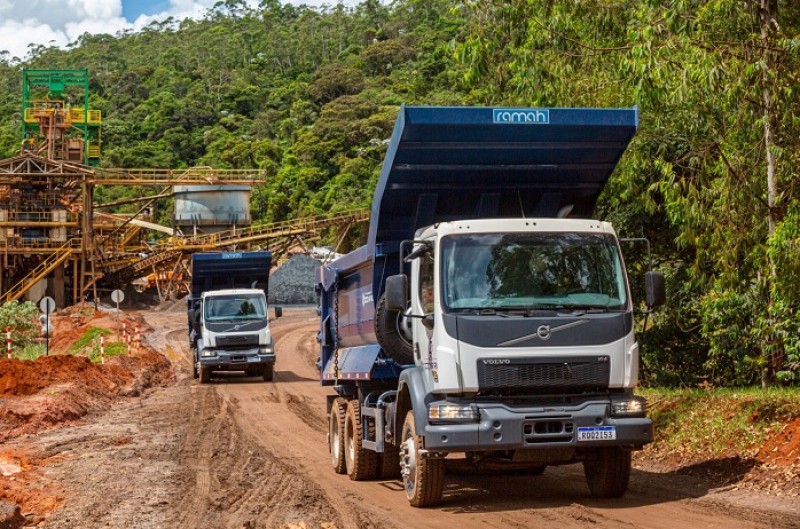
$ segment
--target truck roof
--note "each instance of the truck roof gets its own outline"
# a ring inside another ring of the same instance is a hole
[[[638,127],[637,107],[622,109],[563,108],[420,107],[403,105],[400,110],[373,199],[366,254],[385,255],[396,252],[402,240],[411,239],[418,228],[437,222],[481,218],[555,217],[568,210],[573,217],[590,217],[598,197]]]
[[[261,294],[265,294],[263,290],[259,289],[222,289],[218,290],[208,291],[203,292],[203,296],[214,295],[244,295]]]

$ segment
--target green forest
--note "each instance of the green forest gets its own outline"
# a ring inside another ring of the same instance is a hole
[[[201,165],[223,168],[262,168],[268,176],[266,184],[253,190],[251,208],[257,222],[279,221],[369,205],[400,104],[557,107],[639,107],[640,128],[602,196],[595,216],[612,222],[621,237],[646,237],[652,243],[654,268],[666,274],[669,303],[640,323],[644,385],[686,387],[705,386],[792,385],[800,380],[800,1],[767,0],[451,0],[367,0],[352,8],[340,4],[319,9],[267,0],[252,8],[242,0],[224,0],[198,20],[166,20],[139,31],[110,35],[84,35],[65,49],[32,45],[26,58],[17,58],[0,51],[0,157],[13,156],[19,146],[21,68],[88,69],[91,77],[91,107],[103,111],[103,166],[178,168]],[[100,199],[113,199],[144,191],[127,188],[100,189]],[[628,262],[633,283],[642,276],[641,264]]]

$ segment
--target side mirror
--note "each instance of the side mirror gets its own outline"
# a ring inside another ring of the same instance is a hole
[[[394,311],[405,311],[408,303],[408,277],[404,274],[389,276],[386,280],[385,296],[386,304],[386,309]]]
[[[665,283],[663,273],[649,271],[645,273],[645,291],[646,303],[649,308],[654,308],[664,304],[666,300]]]
[[[280,306],[275,306],[273,307],[275,316],[276,319],[281,317],[282,315],[282,307]]]

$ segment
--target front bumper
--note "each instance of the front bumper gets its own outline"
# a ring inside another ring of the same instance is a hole
[[[262,366],[268,364],[274,364],[276,360],[276,354],[260,354],[256,348],[252,350],[234,351],[216,351],[216,356],[199,357],[199,366],[209,368],[215,371],[243,371],[254,366]]]
[[[578,449],[605,446],[616,446],[639,448],[653,441],[653,422],[645,417],[612,417],[608,401],[590,401],[574,407],[511,407],[498,403],[478,403],[480,422],[444,424],[426,424],[424,431],[424,442],[426,450],[438,452],[457,452],[556,448],[560,447]],[[578,440],[578,428],[614,427],[616,440]]]

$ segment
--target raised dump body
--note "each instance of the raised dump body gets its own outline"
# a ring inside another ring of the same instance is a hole
[[[376,307],[384,292],[386,278],[400,272],[399,243],[413,238],[416,230],[435,223],[458,220],[501,218],[590,218],[597,199],[638,127],[638,109],[507,109],[448,107],[401,107],[374,196],[367,244],[318,270],[322,313],[322,347],[323,383],[331,384],[335,378],[366,378],[374,367],[381,377],[397,372],[383,363],[376,364],[380,349],[376,323],[383,333],[384,353],[403,363],[413,363],[409,346],[396,329],[396,315],[390,314],[382,320],[376,318]],[[357,352],[341,351],[337,367],[332,363],[335,349],[361,347]]]

